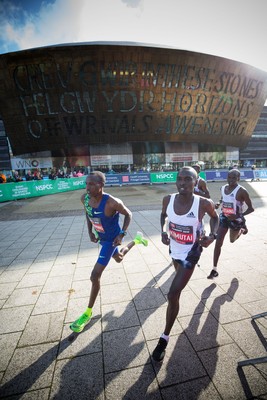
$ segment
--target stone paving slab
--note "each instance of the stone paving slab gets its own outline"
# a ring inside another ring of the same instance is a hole
[[[266,233],[267,211],[267,182],[246,183],[256,209],[248,218],[249,233],[232,245],[226,237],[220,260],[218,280],[208,281],[207,277],[212,265],[213,247],[204,250],[200,262],[181,297],[180,313],[173,327],[164,362],[156,364],[150,356],[164,327],[168,290],[175,272],[166,247],[161,243],[159,219],[162,196],[175,190],[174,185],[109,188],[133,210],[133,219],[126,242],[133,237],[138,229],[149,238],[149,247],[136,246],[120,265],[112,261],[103,275],[100,295],[97,299],[92,320],[81,334],[72,333],[68,326],[86,307],[90,290],[90,274],[98,253],[98,246],[89,242],[86,224],[79,198],[81,193],[63,194],[32,199],[1,206],[5,210],[0,219],[0,399],[93,399],[118,400],[122,399],[189,400],[267,399],[267,364],[237,368],[238,361],[266,355],[267,318],[251,321],[251,316],[267,310],[267,238]],[[212,196],[217,199],[220,183],[209,183]]]

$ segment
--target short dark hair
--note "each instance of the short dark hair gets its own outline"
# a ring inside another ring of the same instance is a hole
[[[199,173],[201,170],[201,166],[199,164],[195,164],[191,166],[193,167],[191,168],[195,168],[193,169],[198,170]]]
[[[195,169],[189,166],[186,166],[182,167],[179,171],[177,175],[177,179],[178,177],[180,172],[185,171],[187,171],[193,173],[195,177],[196,180],[197,178],[197,173]]]
[[[106,179],[105,174],[100,171],[92,171],[94,172],[90,172],[89,176],[93,176],[97,178],[97,181],[103,184],[104,185],[105,185]]]
[[[236,168],[232,168],[232,169],[228,171],[228,176],[230,173],[234,173],[233,172],[237,174],[240,179],[240,177],[241,175],[239,170]]]

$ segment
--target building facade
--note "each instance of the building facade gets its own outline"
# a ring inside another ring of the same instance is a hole
[[[258,121],[252,136],[245,149],[240,150],[240,162],[244,167],[254,165],[261,168],[267,168],[267,106],[264,107]]]
[[[266,73],[248,65],[218,57],[173,49],[131,44],[92,44],[83,44],[46,47],[0,55],[0,112],[14,158],[28,161],[32,167],[50,164],[54,167],[67,169],[85,167],[120,172],[127,171],[176,169],[183,165],[199,161],[207,168],[224,167],[239,160],[239,149],[244,149],[250,141],[262,111],[267,95]]]

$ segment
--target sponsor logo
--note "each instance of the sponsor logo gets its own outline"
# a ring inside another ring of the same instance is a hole
[[[158,174],[156,175],[157,179],[174,179],[173,173],[167,173],[163,174]]]
[[[32,166],[36,168],[37,167],[39,166],[39,162],[36,160],[32,160],[31,165],[32,163]]]
[[[195,218],[195,216],[193,212],[189,212],[191,213],[187,214],[187,217],[191,218]]]
[[[74,186],[84,185],[85,182],[83,181],[74,181],[73,183],[73,187]]]
[[[53,188],[52,184],[47,184],[38,186],[35,187],[37,191],[41,191],[48,190],[54,189]]]
[[[102,212],[93,211],[95,212],[93,213],[97,215],[98,214],[102,214]]]

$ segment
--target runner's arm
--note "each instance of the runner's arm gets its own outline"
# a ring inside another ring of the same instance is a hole
[[[208,189],[207,186],[206,181],[203,179],[201,179],[199,183],[199,189],[198,193],[193,192],[195,193],[193,194],[197,194],[201,196],[209,199],[210,198],[210,194]]]
[[[242,213],[243,215],[244,216],[249,214],[253,212],[254,212],[254,206],[253,208],[252,204],[249,194],[246,189],[243,189],[243,194],[242,192],[243,200],[247,206],[247,209]]]
[[[207,213],[210,218],[209,225],[210,223],[210,233],[208,236],[204,236],[199,239],[199,243],[204,247],[208,247],[216,238],[219,222],[219,218],[217,212],[216,213],[214,202],[210,199],[201,199],[200,208],[200,213],[199,217],[201,221],[202,219],[206,213]]]
[[[169,195],[163,198],[162,206],[162,210],[160,216],[161,235],[161,239],[162,241],[165,245],[169,245],[170,241],[168,234],[166,230],[167,213],[167,209],[170,199],[171,196]]]
[[[109,215],[113,215],[117,212],[124,216],[123,224],[122,225],[121,230],[125,232],[126,232],[129,226],[132,219],[132,212],[125,205],[122,200],[119,199],[112,196],[110,196],[107,204],[108,208],[104,211]],[[122,240],[124,236],[124,234],[120,233],[114,240],[114,245],[118,246],[119,245],[120,245]]]
[[[120,214],[124,215],[124,219],[123,223],[122,228],[123,231],[127,231],[128,228],[132,219],[132,214],[130,210],[123,204],[122,203],[122,208],[120,212]]]
[[[85,207],[84,206],[85,212],[86,217],[88,232],[88,234],[90,238],[91,242],[97,243],[99,240],[99,239],[95,234],[93,231],[93,227],[89,217],[86,211]],[[85,194],[84,193],[81,197],[81,201],[83,205],[84,205]]]

